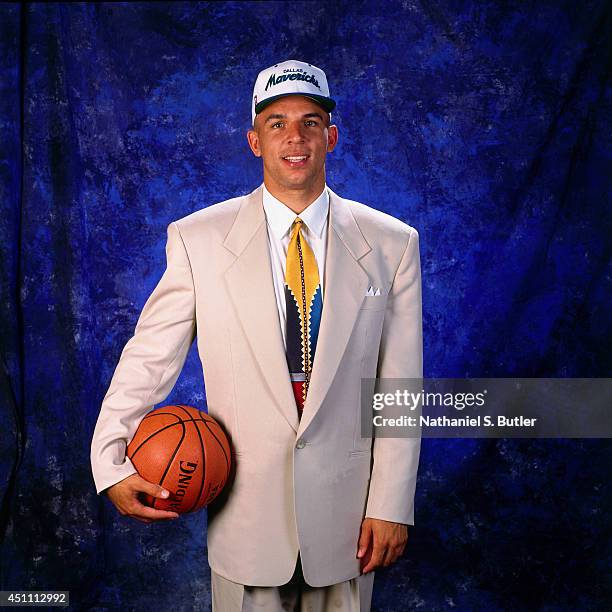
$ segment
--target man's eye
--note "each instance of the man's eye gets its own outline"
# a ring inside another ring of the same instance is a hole
[[[275,126],[282,125],[282,122],[279,121],[272,124],[273,129]]]
[[[318,123],[314,120],[307,120],[306,122],[308,125],[308,123],[316,126],[317,124]]]

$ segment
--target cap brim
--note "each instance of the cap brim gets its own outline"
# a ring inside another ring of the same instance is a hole
[[[285,93],[270,97],[258,103],[255,107],[255,114],[258,114],[274,101],[280,98],[291,95],[300,95],[311,99],[320,105],[329,113],[335,108],[336,102],[330,98],[313,94],[309,94],[298,92],[293,92],[289,93]]]

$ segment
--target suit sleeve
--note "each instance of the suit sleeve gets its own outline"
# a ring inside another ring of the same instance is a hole
[[[423,369],[421,276],[418,232],[411,227],[409,238],[389,292],[380,346],[377,378],[422,378]],[[420,437],[412,438],[378,437],[373,440],[373,463],[365,516],[405,524],[414,524],[414,499],[420,450]]]
[[[196,332],[195,315],[195,298],[192,273],[186,250],[176,223],[168,225],[166,251],[167,267],[159,282],[144,305],[132,337],[124,347],[107,392],[103,400],[99,416],[94,430],[91,448],[91,466],[97,493],[124,479],[137,471],[131,461],[126,456],[126,448],[143,417],[159,402],[163,401],[171,391],[179,375]]]

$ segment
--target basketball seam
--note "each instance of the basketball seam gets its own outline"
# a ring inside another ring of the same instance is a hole
[[[228,471],[229,471],[230,467],[229,461],[227,455],[223,446],[221,442],[214,432],[210,427],[208,422],[203,419],[201,419],[202,421],[206,426],[209,431],[218,443],[223,453]]]
[[[180,418],[176,415],[172,413],[164,413],[164,414],[178,418],[179,420],[174,423],[165,426],[161,429],[156,431],[148,436],[145,440],[142,441],[134,451],[131,456],[128,456],[131,460],[146,442],[148,442],[150,439],[166,429],[174,426],[178,423],[181,422]]]
[[[205,482],[206,478],[206,454],[205,450],[204,445],[200,431],[195,422],[201,419],[191,419],[197,432],[200,441],[202,454],[202,463],[203,461],[202,470],[202,475],[200,487],[198,494],[194,502],[189,509],[184,512],[191,512],[195,506],[199,503],[201,497]],[[182,409],[190,416],[190,414],[182,404],[177,406]]]
[[[177,453],[185,437],[185,426],[183,421],[178,421],[182,426],[183,431],[182,432],[181,438],[171,457],[168,462],[165,470],[159,483],[160,486],[163,486],[163,482]],[[155,505],[155,500],[154,503]]]

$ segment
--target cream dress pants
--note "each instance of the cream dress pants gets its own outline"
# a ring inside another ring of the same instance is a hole
[[[233,582],[217,574],[211,568],[212,612],[370,612],[374,577],[374,572],[359,576],[353,579],[325,587],[313,587],[306,584],[303,577],[299,553],[295,571],[288,584],[275,587],[267,587],[247,586]]]

